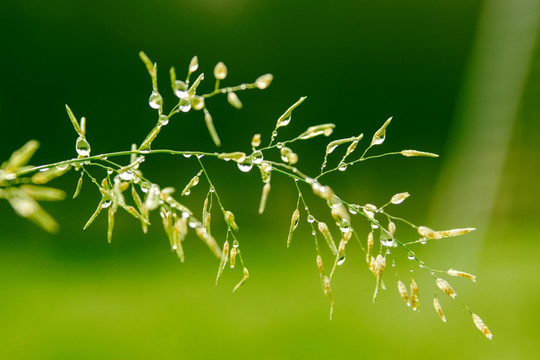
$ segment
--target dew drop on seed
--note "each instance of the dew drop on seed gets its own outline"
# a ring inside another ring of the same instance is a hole
[[[287,126],[290,122],[292,117],[291,116],[290,114],[289,116],[282,120],[279,125],[280,127],[283,126]]]
[[[189,212],[185,211],[183,211],[182,214],[182,218],[188,218],[190,216]]]
[[[247,162],[239,163],[237,164],[238,168],[243,172],[249,172],[253,167],[253,163],[246,161]]]
[[[188,221],[188,226],[191,228],[195,228],[197,224],[197,222],[194,218],[190,218]]]
[[[103,208],[108,208],[111,204],[112,202],[109,200],[105,201],[104,201],[101,206]]]
[[[409,260],[414,260],[416,257],[414,252],[410,251],[409,251],[407,256]]]
[[[154,109],[158,109],[162,106],[163,102],[163,99],[161,95],[157,92],[153,91],[150,96],[149,99],[149,106],[153,108]]]
[[[76,151],[79,155],[84,156],[89,156],[90,154],[90,145],[86,139],[82,137],[78,137],[78,138],[76,142]]]
[[[159,118],[159,124],[162,126],[166,126],[169,122],[169,118],[165,115],[161,115]]]
[[[258,165],[262,163],[263,159],[263,155],[261,151],[260,150],[255,150],[251,156],[252,160],[252,162],[257,165]]]
[[[130,181],[132,180],[134,176],[133,172],[129,171],[126,171],[119,174],[120,179],[121,179],[125,181]]]
[[[314,216],[310,214],[309,216],[308,214],[307,221],[309,223],[313,223],[315,220]]]
[[[179,104],[179,108],[182,112],[186,113],[190,111],[192,107],[192,106],[191,102],[187,99],[182,99]]]
[[[107,170],[107,174],[110,175],[113,173],[113,169],[108,168]]]
[[[339,259],[337,263],[338,266],[340,266],[345,262],[346,258],[347,257],[343,256],[340,258]]]
[[[190,190],[186,190],[188,191],[184,191],[182,195],[187,196],[191,195],[190,194]]]
[[[66,163],[62,163],[56,166],[56,169],[61,171],[65,170],[68,166],[69,165],[66,161]]]

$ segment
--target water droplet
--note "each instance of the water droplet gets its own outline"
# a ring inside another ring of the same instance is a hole
[[[159,109],[163,104],[163,99],[161,95],[157,92],[153,91],[150,96],[149,99],[149,106],[153,108],[154,109]]]
[[[174,91],[176,96],[181,99],[185,98],[189,95],[188,92],[188,85],[184,82],[180,80],[176,80],[174,84],[175,91]]]
[[[66,161],[65,163],[62,163],[56,166],[56,169],[61,171],[66,169],[69,165]]]
[[[246,90],[246,88],[247,88],[245,84],[241,84],[243,85],[240,85],[241,90]]]
[[[39,172],[45,172],[49,171],[49,168],[42,168],[44,169],[40,169]]]
[[[182,99],[179,104],[179,108],[182,112],[186,113],[190,111],[192,106],[190,101],[187,99]]]
[[[237,164],[238,168],[243,172],[249,172],[253,167],[253,163],[250,161],[245,161],[245,162]]]
[[[315,220],[314,216],[310,214],[309,216],[308,214],[307,221],[309,223],[313,223]]]
[[[226,89],[222,89],[221,91],[224,95],[225,93],[226,95],[227,91]]]
[[[166,126],[169,122],[169,118],[165,115],[161,115],[159,118],[159,124],[162,126]]]
[[[424,268],[425,267],[425,263],[423,261],[419,261],[419,266],[420,268]]]
[[[343,219],[339,225],[340,229],[342,233],[347,233],[351,231],[352,229],[351,225],[350,225],[349,221],[348,221],[344,219],[344,221]]]
[[[129,171],[126,171],[119,174],[120,179],[121,179],[125,181],[130,181],[132,180],[134,176],[133,172]]]
[[[184,154],[182,155],[186,158],[189,158],[193,155],[191,154]]]
[[[185,211],[183,211],[182,214],[182,218],[188,218],[190,216],[189,212]]]
[[[375,230],[379,228],[379,226],[375,224],[372,223],[371,226],[372,229]]]
[[[347,257],[343,256],[340,258],[339,259],[337,263],[338,266],[340,266],[345,262],[346,258]]]
[[[317,235],[316,234],[315,230],[313,230],[312,233],[313,236]]]
[[[307,207],[306,205],[304,209],[307,211],[309,211],[308,205]]]
[[[196,156],[198,157],[196,158],[201,159],[204,155],[203,154],[200,154]]]
[[[150,184],[146,182],[142,182],[140,186],[141,190],[143,193],[147,193],[149,188],[150,188]]]
[[[394,260],[392,260],[392,262],[391,266],[394,267],[396,266],[396,264]]]
[[[409,251],[407,256],[409,260],[414,260],[416,257],[414,252],[410,251]]]
[[[257,165],[262,163],[263,159],[263,155],[261,151],[259,150],[257,150],[252,153],[251,158],[252,162]]]
[[[427,243],[427,238],[422,238],[421,240],[420,238],[420,242],[423,246],[424,245]]]
[[[347,164],[345,163],[340,163],[338,169],[340,171],[345,171],[347,168]]]
[[[292,117],[290,114],[289,116],[285,118],[281,121],[279,125],[280,127],[283,126],[287,126],[290,122]]]
[[[194,228],[196,227],[198,222],[197,221],[195,218],[191,217],[191,219],[190,217],[188,221],[188,225],[190,228]]]
[[[276,144],[276,146],[278,149],[282,149],[284,145],[282,142],[280,142]],[[277,136],[277,132],[275,132],[276,134]]]
[[[108,200],[103,202],[102,203],[101,207],[103,208],[107,208],[111,205],[112,201]]]
[[[109,168],[107,170],[107,174],[110,175],[113,173],[113,169]]]
[[[190,195],[191,190],[188,190],[184,191],[182,195],[186,196]]]
[[[91,150],[90,145],[87,140],[83,137],[81,137],[79,136],[76,142],[76,150],[79,155],[84,156],[89,156]]]

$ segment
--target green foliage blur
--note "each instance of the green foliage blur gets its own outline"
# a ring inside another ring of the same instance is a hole
[[[209,160],[206,165],[223,200],[236,214],[245,259],[252,277],[236,294],[230,294],[241,273],[226,271],[220,286],[213,286],[218,262],[192,234],[187,240],[186,263],[182,265],[170,249],[157,218],[146,237],[132,218],[119,216],[112,244],[107,244],[105,215],[83,232],[82,227],[99,201],[99,193],[88,185],[78,199],[45,205],[63,229],[51,236],[15,214],[4,200],[0,205],[0,359],[50,359],[153,358],[218,359],[389,358],[533,359],[540,351],[539,311],[538,244],[538,147],[540,52],[535,48],[495,203],[481,252],[475,254],[474,271],[480,280],[474,285],[462,282],[455,287],[495,333],[491,343],[477,331],[465,310],[448,299],[441,299],[449,323],[442,324],[431,307],[432,283],[420,288],[422,311],[414,314],[403,304],[392,281],[375,305],[371,303],[374,281],[356,247],[332,285],[336,304],[334,320],[327,320],[328,303],[321,291],[309,227],[300,225],[290,250],[285,249],[288,225],[297,197],[289,179],[274,177],[265,215],[256,214],[262,186],[258,173],[241,173],[232,165]],[[261,133],[266,144],[277,118],[302,95],[309,98],[295,111],[290,125],[279,134],[290,139],[316,123],[336,123],[334,138],[364,134],[368,140],[389,116],[393,116],[383,151],[414,149],[441,154],[441,159],[389,158],[364,163],[325,179],[339,194],[358,203],[384,203],[395,193],[407,191],[413,195],[394,212],[418,224],[427,223],[438,177],[452,151],[452,128],[458,113],[482,7],[489,1],[470,0],[292,1],[204,0],[124,1],[21,0],[0,2],[0,162],[31,138],[42,143],[32,162],[37,165],[75,157],[75,134],[63,107],[68,103],[77,116],[87,117],[87,137],[94,153],[127,150],[133,142],[140,143],[156,122],[156,112],[147,105],[152,83],[137,53],[143,49],[158,66],[158,75],[167,110],[175,103],[169,88],[168,69],[173,65],[182,78],[193,55],[199,56],[200,70],[207,74],[206,89],[211,90],[213,65],[222,60],[230,70],[224,85],[253,81],[263,73],[275,74],[270,88],[238,93],[245,107],[238,111],[218,96],[208,102],[224,151],[249,151],[252,134]],[[173,118],[152,147],[216,152],[200,112]],[[145,175],[162,185],[181,190],[198,169],[195,160],[155,156],[144,163]],[[429,246],[421,254],[433,264],[460,265],[466,272],[467,263],[440,254],[447,251],[468,253],[470,242],[482,241],[474,236],[433,245],[438,254],[431,256]],[[317,174],[328,138],[294,146],[303,172]],[[194,209],[201,210],[206,189],[203,181],[186,202]],[[77,175],[73,171],[51,184],[70,192],[75,189]],[[213,235],[221,242],[219,224]]]

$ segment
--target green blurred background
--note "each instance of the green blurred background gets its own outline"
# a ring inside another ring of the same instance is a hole
[[[328,321],[328,303],[320,289],[312,240],[306,223],[300,225],[291,249],[285,248],[289,220],[297,198],[291,182],[274,175],[271,195],[264,216],[256,215],[261,185],[257,172],[245,174],[210,159],[206,163],[225,204],[237,214],[243,251],[252,278],[236,295],[230,293],[241,271],[227,271],[220,286],[213,286],[217,263],[196,237],[187,238],[185,265],[169,252],[163,231],[156,225],[144,237],[133,219],[119,215],[112,245],[106,242],[104,217],[83,233],[82,227],[100,198],[91,186],[85,187],[79,200],[45,205],[63,227],[58,235],[49,235],[14,214],[6,202],[0,203],[0,358],[12,359],[179,358],[389,358],[533,359],[540,353],[539,260],[538,126],[540,83],[540,54],[538,50],[539,0],[292,1],[204,0],[132,1],[2,0],[0,4],[0,159],[5,159],[28,139],[38,139],[42,146],[33,161],[36,165],[73,157],[75,136],[63,107],[67,102],[78,116],[88,117],[88,136],[94,154],[127,149],[132,142],[140,142],[155,123],[155,112],[147,106],[151,83],[137,54],[142,49],[157,63],[162,93],[168,88],[167,69],[172,65],[183,75],[192,56],[199,55],[200,69],[210,75],[215,63],[222,60],[228,67],[231,86],[271,71],[276,78],[268,90],[239,93],[245,109],[233,110],[222,97],[208,103],[225,151],[248,151],[252,134],[260,132],[268,138],[278,116],[301,96],[309,96],[280,135],[292,137],[315,123],[335,122],[334,139],[364,133],[367,138],[390,116],[395,116],[380,152],[412,148],[441,154],[441,159],[390,158],[364,163],[325,180],[351,202],[383,204],[396,192],[409,191],[413,196],[394,210],[395,214],[435,228],[477,226],[478,232],[417,250],[433,267],[453,267],[478,274],[479,283],[453,282],[460,295],[484,319],[495,335],[492,343],[484,338],[458,303],[441,298],[449,323],[442,324],[431,307],[432,280],[419,274],[423,311],[413,314],[400,300],[392,280],[375,305],[371,301],[374,282],[354,244],[332,285],[336,304],[334,320]],[[172,120],[153,147],[215,151],[199,112]],[[197,170],[194,160],[157,156],[144,163],[145,174],[162,185],[182,188]],[[292,148],[300,155],[300,167],[315,175],[328,139],[318,139]],[[71,193],[78,178],[73,172],[53,183]],[[200,210],[205,191],[203,183],[193,193],[187,205]],[[165,95],[166,107],[174,97]]]

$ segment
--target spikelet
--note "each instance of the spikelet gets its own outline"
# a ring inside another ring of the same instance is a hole
[[[449,283],[445,280],[441,278],[437,278],[436,281],[437,286],[450,297],[454,298],[458,295],[456,293]]]
[[[324,289],[324,282],[325,274],[324,267],[323,263],[322,258],[320,255],[317,255],[316,261],[321,281],[321,283],[323,286]]]
[[[348,231],[343,233],[343,239],[345,242],[346,245],[351,238],[352,236],[352,231]]]
[[[251,141],[251,145],[253,148],[257,148],[261,143],[261,134],[254,134],[254,135]]]
[[[475,314],[472,314],[473,321],[476,326],[488,339],[492,340],[493,336],[488,327],[487,327],[479,316]]]
[[[191,189],[199,183],[199,174],[198,174],[194,176],[185,187],[182,192],[182,196],[186,196],[190,194],[191,193]]]
[[[237,291],[240,286],[242,286],[249,277],[249,272],[247,268],[245,266],[243,269],[243,277],[238,284],[234,287],[233,292],[233,293]]]
[[[230,268],[234,268],[235,267],[235,263],[238,250],[237,249],[237,248],[233,246],[233,247],[230,251],[230,259],[229,264],[230,262]]]
[[[448,275],[453,276],[461,277],[463,278],[473,280],[471,281],[476,282],[476,276],[462,271],[451,269],[450,268],[447,272]]]
[[[233,152],[231,153],[222,153],[217,155],[218,159],[222,159],[223,160],[228,161],[232,160],[238,163],[243,163],[245,160],[247,156],[244,152]]]
[[[410,291],[411,289],[410,303],[413,310],[415,311],[419,310],[419,291],[418,286],[414,279],[415,278],[411,278]]]
[[[441,320],[446,323],[446,318],[444,314],[441,306],[437,297],[434,297],[433,302],[434,307]]]
[[[388,228],[388,232],[389,230],[390,234],[394,235],[396,231],[396,226],[394,222],[390,221],[389,220]]]
[[[438,239],[450,237],[460,236],[476,230],[475,228],[466,228],[437,231],[433,230],[428,227],[424,226],[418,226],[417,230],[419,234],[429,239]]]
[[[337,256],[338,252],[334,241],[326,223],[322,222],[318,222],[318,228],[321,233],[325,239],[330,249],[335,256]]]
[[[288,246],[289,248],[293,233],[297,226],[299,222],[299,218],[300,216],[298,208],[292,213],[290,228],[287,241],[287,248]]]
[[[394,195],[391,199],[391,203],[394,204],[400,204],[411,195],[407,192],[403,192],[405,193],[399,193]]]
[[[334,307],[334,302],[333,297],[331,292],[330,279],[326,276],[325,275],[323,282],[323,286],[325,295],[329,298],[330,304],[330,316],[329,314],[330,319],[332,319]]]
[[[234,231],[238,231],[239,229],[237,223],[236,225],[234,214],[230,211],[226,211],[224,215],[225,220],[228,226],[234,230]]]
[[[373,232],[368,233],[367,244],[366,260],[369,264],[370,260],[372,251],[374,243],[374,239]]]
[[[400,295],[408,306],[410,306],[409,298],[407,290],[405,284],[401,281],[399,279],[397,283],[398,287],[398,291]]]
[[[198,58],[199,57],[195,56],[191,59],[189,66],[189,73],[191,73],[195,72],[198,68],[199,64],[198,62]]]
[[[216,279],[216,286],[218,282],[226,265],[228,258],[229,252],[229,248],[230,246],[228,241],[225,241],[225,242],[223,246],[223,250],[219,267]]]
[[[393,117],[389,117],[383,125],[379,130],[377,130],[372,139],[371,145],[370,146],[378,145],[383,143],[385,139],[386,131],[387,126],[389,125]]]
[[[262,214],[264,211],[266,204],[269,192],[270,192],[270,187],[271,189],[270,183],[266,183],[263,187],[260,204],[259,210],[259,214]]]
[[[218,62],[215,67],[214,70],[214,77],[218,80],[222,80],[226,78],[227,74],[227,69],[226,65],[222,62]]]
[[[312,184],[312,189],[315,195],[319,196],[320,197],[325,200],[330,200],[333,198],[334,194],[333,190],[328,186],[322,186],[319,182],[315,181]]]
[[[208,110],[205,108],[203,108],[204,114],[205,123],[215,145],[219,147],[221,144],[220,140],[214,125],[212,117]]]
[[[302,103],[306,98],[307,97],[301,97],[298,101],[286,110],[278,119],[276,125],[276,129],[280,127],[286,126],[290,123],[291,119],[292,111]]]
[[[230,104],[237,109],[241,109],[243,106],[242,102],[240,100],[236,94],[237,93],[232,92],[228,92],[227,97],[227,99]]]
[[[433,153],[425,152],[414,150],[405,150],[401,151],[401,153],[403,156],[410,157],[420,156],[429,157],[438,157],[439,155]]]
[[[304,140],[305,140],[321,135],[327,136],[327,137],[331,135],[335,126],[335,124],[327,123],[329,124],[323,124],[309,127],[309,128],[297,138]]]
[[[266,74],[261,76],[256,79],[255,84],[258,89],[265,89],[269,86],[273,79],[273,75],[271,74]]]

